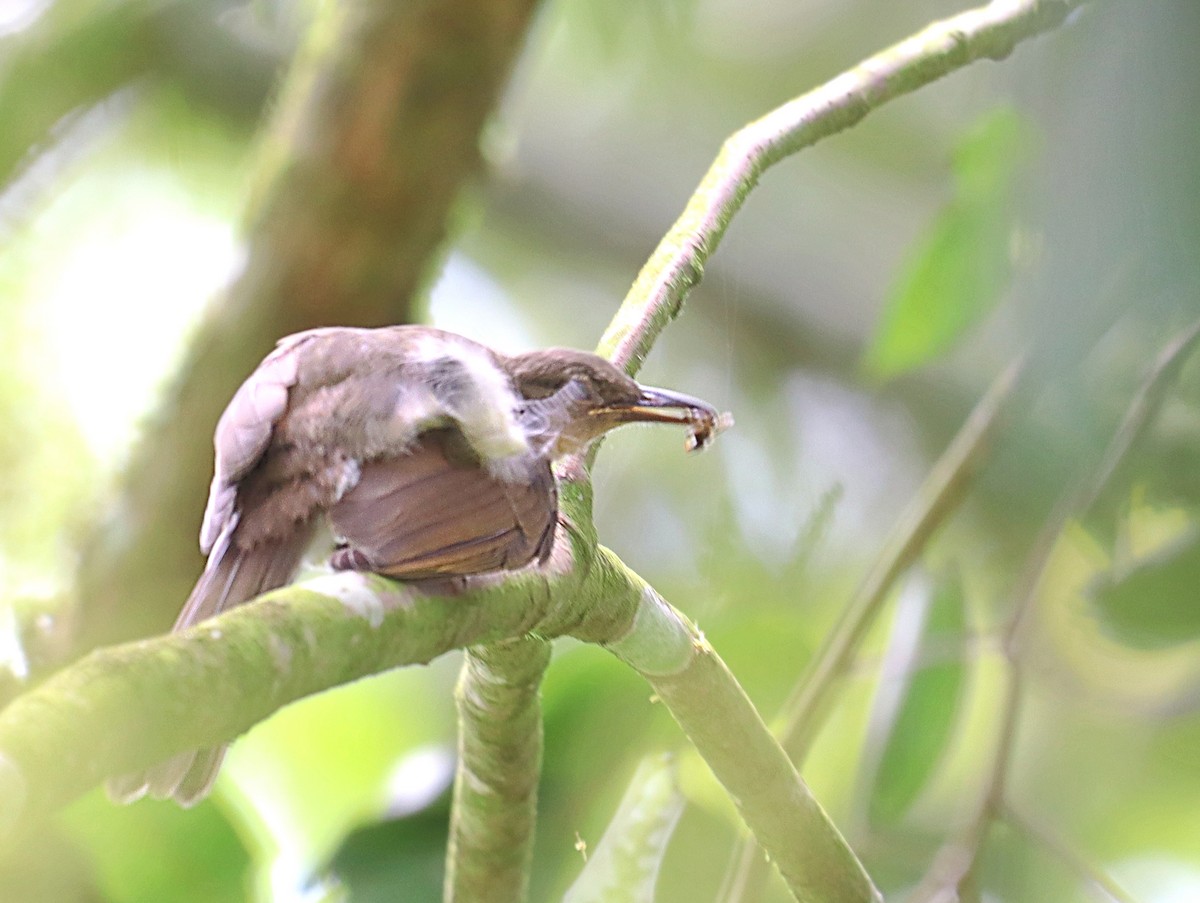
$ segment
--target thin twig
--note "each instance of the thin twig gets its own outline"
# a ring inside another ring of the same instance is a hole
[[[995,757],[976,813],[959,837],[949,840],[910,899],[914,903],[940,899],[947,889],[965,880],[974,870],[991,822],[998,818],[1005,804],[1005,791],[1017,739],[1025,678],[1021,650],[1042,578],[1067,522],[1085,513],[1109,483],[1160,409],[1166,394],[1200,339],[1200,321],[1195,322],[1168,342],[1153,363],[1099,461],[1059,498],[1030,549],[1014,588],[1015,603],[1003,646],[1009,667],[999,713],[1000,722]]]
[[[874,623],[896,581],[919,556],[940,525],[965,499],[971,478],[984,457],[1001,416],[1011,398],[1024,367],[1023,357],[1009,365],[995,380],[937,462],[892,531],[872,569],[853,596],[804,677],[800,680],[783,710],[781,741],[794,762],[801,766],[828,713],[828,703],[867,632]],[[734,903],[758,898],[768,870],[748,837],[737,850],[720,899]]]
[[[882,607],[896,580],[908,570],[945,519],[963,503],[972,477],[988,451],[1001,415],[1006,409],[1025,365],[1022,357],[1008,366],[995,380],[937,462],[892,531],[882,551],[819,652],[808,675],[798,685],[783,710],[783,744],[797,763],[803,763],[823,720],[820,711],[829,698],[837,678],[843,674]]]
[[[1176,379],[1200,338],[1200,319],[1169,342],[1161,351],[1132,401],[1112,441],[1089,483],[1081,486],[1074,510],[1082,512],[1090,509],[1145,431],[1147,424],[1156,418],[1165,397],[1166,390]]]
[[[1092,885],[1114,903],[1138,903],[1135,899],[1109,876],[1093,867],[1090,862],[1063,840],[1044,826],[1036,823],[1030,818],[1017,812],[1010,805],[1004,805],[1001,815],[1008,824],[1025,834],[1036,843],[1051,853],[1073,872],[1086,884]]]

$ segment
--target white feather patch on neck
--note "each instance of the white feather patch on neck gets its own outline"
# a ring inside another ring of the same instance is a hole
[[[473,449],[483,461],[489,462],[527,453],[529,448],[525,430],[516,417],[520,400],[506,372],[498,366],[487,352],[471,343],[448,341],[436,336],[420,342],[412,358],[426,367],[430,375],[429,388],[444,416],[457,425]]]

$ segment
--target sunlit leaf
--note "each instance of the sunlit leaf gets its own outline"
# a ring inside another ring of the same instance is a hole
[[[1132,567],[1108,575],[1095,582],[1089,592],[1092,607],[1105,629],[1119,641],[1141,648],[1159,648],[1200,638],[1200,607],[1196,592],[1200,585],[1200,529],[1193,528],[1155,554],[1138,562]]]
[[[921,366],[948,350],[968,329],[993,307],[1010,281],[1010,240],[1014,225],[1011,200],[1014,179],[1031,143],[1031,129],[1012,108],[1001,108],[982,121],[962,140],[954,155],[955,194],[911,252],[886,300],[880,323],[864,362],[869,373],[884,379]]]
[[[888,656],[879,698],[886,692],[892,701],[875,704],[879,719],[872,729],[885,735],[870,802],[870,818],[876,823],[894,823],[901,818],[934,773],[952,734],[965,679],[963,654],[964,612],[965,602],[961,582],[957,575],[944,579],[928,599],[917,598],[914,605],[899,609],[897,618],[921,617],[920,625],[898,624],[892,635],[897,642],[901,631],[916,633],[915,642],[907,642],[899,659]]]
[[[667,756],[655,756],[643,760],[602,838],[578,877],[563,898],[563,903],[652,903],[658,872],[670,838],[684,805],[684,799],[678,788],[672,764]]]

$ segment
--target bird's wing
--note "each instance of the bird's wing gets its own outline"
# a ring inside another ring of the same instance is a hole
[[[342,557],[348,566],[409,580],[441,576],[460,576],[521,567],[533,560],[543,560],[549,552],[557,516],[557,489],[547,460],[531,455],[526,460],[526,472],[521,480],[502,480],[459,452],[464,443],[456,429],[427,431],[407,454],[365,463],[358,483],[328,511],[333,531],[345,540],[353,554]]]
[[[221,416],[214,435],[215,469],[200,535],[201,550],[208,555],[224,533],[226,539],[235,522],[234,506],[236,495],[236,485],[261,459],[270,442],[273,429],[287,409],[290,391],[298,379],[300,347],[321,333],[320,329],[285,337],[239,388]]]

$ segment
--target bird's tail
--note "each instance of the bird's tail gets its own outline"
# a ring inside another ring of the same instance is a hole
[[[262,543],[249,550],[238,549],[225,535],[219,539],[174,626],[173,631],[180,631],[289,582],[297,568],[311,537],[312,528],[298,527],[292,536]],[[147,795],[160,799],[174,798],[181,806],[190,807],[207,795],[215,779],[226,750],[226,745],[181,753],[142,772],[118,776],[105,783],[109,796],[119,802],[128,803]]]

